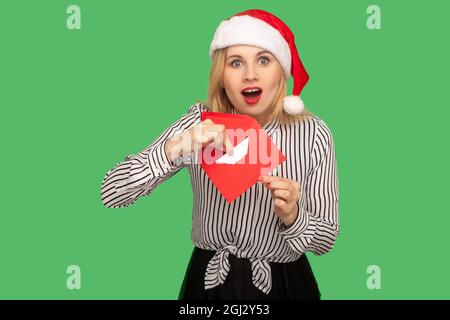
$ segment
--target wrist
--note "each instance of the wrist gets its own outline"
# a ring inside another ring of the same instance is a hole
[[[297,218],[299,213],[299,207],[297,201],[293,211],[294,212],[290,214],[284,219],[283,224],[284,224],[286,228],[288,228],[293,225]]]
[[[180,152],[179,148],[178,137],[171,137],[173,138],[169,138],[166,143],[165,149],[168,159],[172,162],[177,158],[180,156]]]

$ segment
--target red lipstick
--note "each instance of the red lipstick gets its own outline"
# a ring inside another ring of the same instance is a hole
[[[242,90],[241,93],[243,95],[243,99],[249,104],[256,104],[260,99],[262,95],[263,90],[259,87],[253,87],[255,86],[251,87],[247,87]]]

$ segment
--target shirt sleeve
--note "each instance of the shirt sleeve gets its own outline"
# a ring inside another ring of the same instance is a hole
[[[279,220],[279,230],[281,235],[288,243],[293,250],[300,253],[311,251],[316,255],[321,255],[331,250],[335,244],[336,238],[340,231],[339,226],[338,214],[339,210],[339,195],[335,151],[333,138],[330,130],[322,120],[318,120],[316,128],[315,139],[311,156],[311,168],[307,178],[305,190],[301,190],[304,194],[304,201],[299,200],[298,205],[299,212],[297,218],[291,226],[287,227]]]
[[[201,117],[201,112],[206,110],[202,104],[198,103],[189,107],[188,112],[166,129],[147,147],[142,151],[134,155],[127,155],[122,162],[119,162],[111,169],[105,175],[101,185],[101,200],[105,207],[112,208],[126,207],[130,205],[143,195],[148,195],[160,184],[179,171],[184,167],[184,163],[179,158],[172,162],[169,159],[165,150],[166,142],[173,136],[179,134],[200,122]]]

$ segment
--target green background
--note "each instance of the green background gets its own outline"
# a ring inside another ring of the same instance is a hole
[[[125,156],[142,150],[199,99],[206,99],[210,63],[207,51],[213,34],[220,21],[244,9],[258,8],[270,11],[284,20],[294,32],[301,57],[310,75],[310,81],[301,94],[307,107],[325,121],[332,131],[335,141],[339,177],[341,233],[333,250],[322,257],[308,253],[324,299],[450,298],[448,239],[449,222],[448,187],[449,174],[448,127],[449,48],[448,43],[450,3],[445,1],[223,1],[0,1],[0,82],[1,137],[0,298],[125,299],[176,299],[193,246],[190,240],[192,199],[188,170],[183,170],[128,208],[110,209],[102,206],[99,187],[106,172]],[[381,7],[382,30],[368,30],[366,9],[372,3]],[[81,30],[68,30],[66,9],[71,3],[81,7]],[[66,268],[73,264],[81,267],[81,290],[68,290]],[[368,265],[378,265],[381,269],[381,290],[369,290],[366,285]]]

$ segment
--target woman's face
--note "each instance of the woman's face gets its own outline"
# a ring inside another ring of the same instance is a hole
[[[223,77],[223,82],[226,93],[230,101],[235,108],[237,113],[244,114],[254,117],[262,126],[272,112],[272,103],[276,95],[280,79],[283,75],[282,69],[275,57],[267,51],[259,47],[243,45],[230,46],[227,51],[225,67]]]

